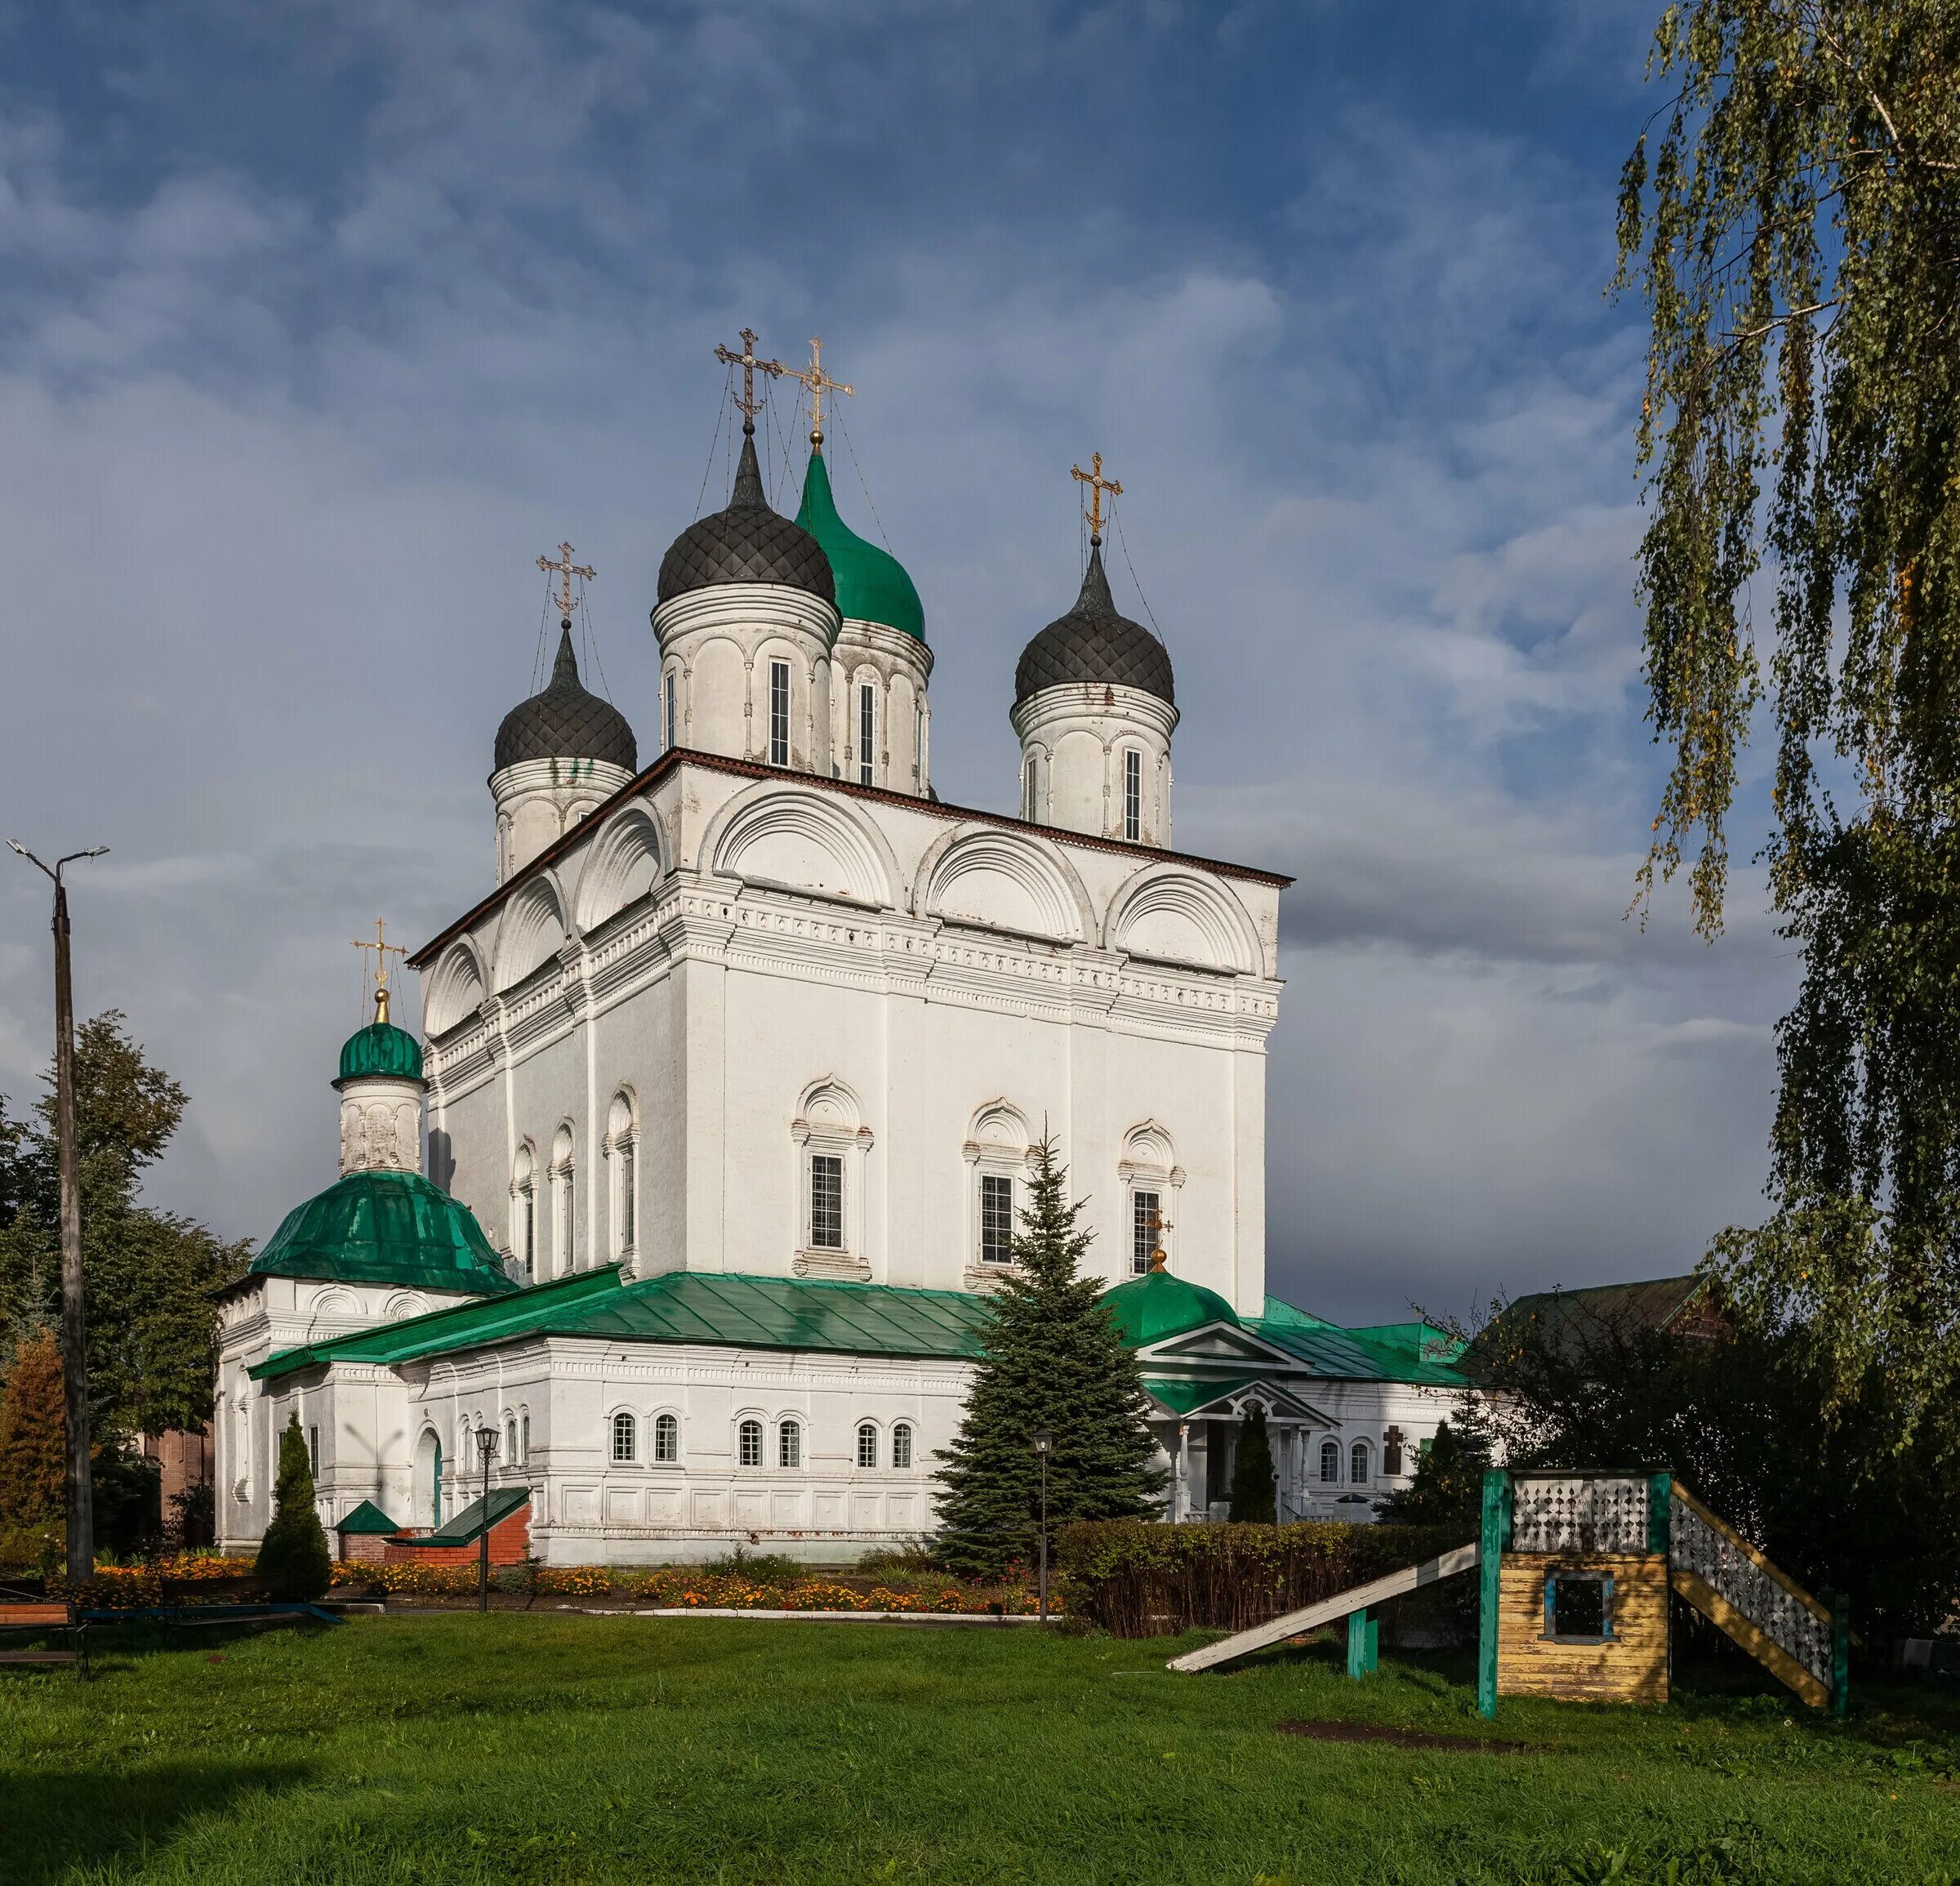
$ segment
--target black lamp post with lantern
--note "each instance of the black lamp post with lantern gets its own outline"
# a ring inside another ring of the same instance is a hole
[[[483,1510],[479,1536],[479,1612],[487,1612],[490,1526],[489,1479],[491,1463],[499,1447],[499,1436],[497,1429],[487,1425],[476,1429],[474,1437],[480,1458],[483,1484]]]
[[[1036,1431],[1030,1438],[1040,1464],[1040,1532],[1038,1545],[1038,1612],[1040,1621],[1045,1625],[1049,1616],[1048,1511],[1048,1462],[1053,1443],[1053,1434],[1045,1429]]]

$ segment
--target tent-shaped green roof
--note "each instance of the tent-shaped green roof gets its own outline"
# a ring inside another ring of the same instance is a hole
[[[418,1174],[390,1169],[355,1171],[290,1212],[251,1265],[250,1273],[407,1286],[483,1295],[509,1294],[516,1289],[470,1211]]]
[[[403,1529],[371,1501],[364,1500],[333,1528],[336,1532],[345,1535],[393,1536]]]
[[[796,524],[819,542],[831,565],[835,581],[836,605],[841,618],[872,622],[924,641],[924,611],[915,588],[903,567],[886,551],[858,536],[844,524],[836,507],[822,451],[812,451]]]

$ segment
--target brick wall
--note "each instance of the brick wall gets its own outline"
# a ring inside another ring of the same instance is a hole
[[[430,1546],[410,1534],[385,1541],[385,1558],[390,1562],[410,1561],[432,1564],[469,1565],[478,1563],[481,1547],[477,1540],[459,1546]],[[527,1504],[492,1526],[489,1533],[490,1561],[492,1566],[508,1566],[523,1563],[529,1555],[528,1527],[529,1509]]]

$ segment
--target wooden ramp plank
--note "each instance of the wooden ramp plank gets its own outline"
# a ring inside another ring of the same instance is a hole
[[[1695,1572],[1675,1566],[1669,1575],[1673,1590],[1767,1668],[1811,1706],[1821,1708],[1830,1701],[1830,1689]]]
[[[1481,1546],[1474,1542],[1419,1564],[1404,1568],[1169,1661],[1168,1668],[1187,1674],[1218,1666],[1389,1599],[1477,1567],[1481,1563]]]

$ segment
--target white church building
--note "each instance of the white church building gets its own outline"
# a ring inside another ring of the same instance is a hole
[[[1021,654],[1011,717],[1022,749],[1018,818],[964,808],[934,790],[924,610],[903,568],[842,524],[816,430],[795,521],[766,500],[749,422],[728,505],[684,530],[662,563],[651,623],[662,658],[651,765],[623,714],[584,688],[571,640],[570,551],[561,553],[566,616],[550,684],[507,716],[494,742],[494,888],[409,959],[426,980],[421,1041],[378,1016],[341,1054],[341,1179],[291,1214],[223,1304],[216,1433],[220,1543],[249,1545],[269,1522],[280,1430],[297,1414],[328,1529],[364,1502],[418,1530],[455,1522],[483,1489],[478,1431],[497,1436],[489,1484],[528,1493],[530,1550],[555,1564],[706,1558],[741,1542],[821,1561],[930,1533],[935,1454],[952,1439],[1038,1139],[1051,1134],[1152,1400],[1175,1520],[1219,1514],[1241,1416],[1255,1398],[1268,1411],[1283,1518],[1370,1518],[1447,1410],[1456,1375],[1420,1324],[1345,1331],[1280,1301],[1267,1290],[1267,1041],[1278,1014],[1278,874],[1178,853],[1173,844],[1174,673],[1163,643],[1115,607],[1100,555],[1101,485],[1079,595]]]

